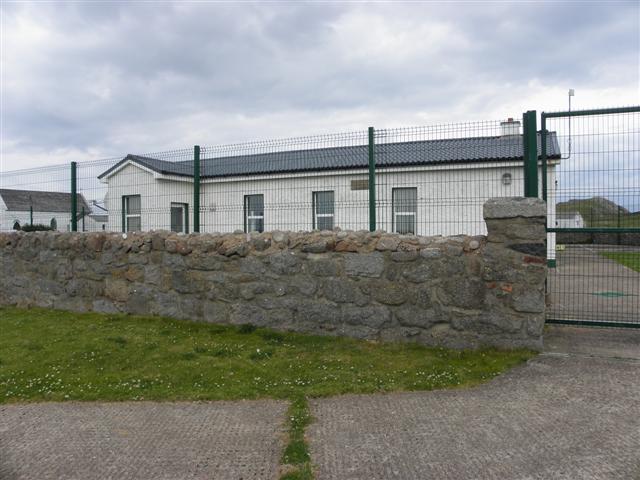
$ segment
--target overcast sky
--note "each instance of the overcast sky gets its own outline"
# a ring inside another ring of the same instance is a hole
[[[1,166],[4,170],[185,147],[363,129],[370,125],[389,127],[461,121],[504,119],[530,109],[551,111],[566,108],[568,88],[575,88],[574,108],[640,104],[640,10],[637,2],[419,3],[209,3],[205,2],[147,3],[6,3],[2,3]]]

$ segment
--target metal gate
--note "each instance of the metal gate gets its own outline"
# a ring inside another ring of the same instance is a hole
[[[640,328],[640,107],[628,107],[593,110],[541,113],[542,196],[549,204],[547,226],[548,258],[549,266],[547,282],[547,322],[552,323]],[[561,158],[546,158],[546,142],[551,140],[559,142]]]

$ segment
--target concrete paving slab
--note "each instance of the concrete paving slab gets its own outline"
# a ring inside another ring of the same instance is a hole
[[[548,280],[549,302],[547,317],[560,320],[597,321],[621,322],[640,325],[640,273],[607,258],[602,254],[607,252],[640,253],[640,247],[606,245],[567,245],[564,251],[557,251],[557,267],[548,269]]]
[[[0,406],[0,478],[4,480],[43,479],[225,479],[277,479],[279,458],[284,447],[287,401],[241,401],[237,402],[167,403],[141,402],[111,403],[79,403],[75,402],[8,405]]]
[[[564,355],[574,355],[595,356],[609,358],[633,359],[640,360],[640,328],[612,328],[590,327],[580,327],[553,325],[546,325],[544,333],[544,350],[548,353]]]
[[[640,362],[595,357],[543,355],[477,388],[380,395],[353,395],[311,401],[311,411],[316,420],[308,430],[312,460],[316,466],[319,480],[392,479],[475,479],[569,479],[573,480],[614,479],[640,479]]]

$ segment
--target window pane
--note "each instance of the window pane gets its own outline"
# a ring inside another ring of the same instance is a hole
[[[396,215],[395,219],[396,223],[396,232],[402,234],[415,234],[415,215]]]
[[[411,212],[415,213],[417,209],[417,188],[397,188],[393,190],[393,198],[394,212]]]
[[[263,195],[247,195],[245,198],[245,224],[248,232],[255,231],[262,232],[264,229],[264,204]]]
[[[263,232],[264,227],[263,226],[263,220],[261,219],[256,218],[252,218],[248,220],[248,232],[252,232],[254,231],[259,232]]]
[[[393,201],[394,230],[398,233],[405,234],[415,234],[416,230],[415,226],[416,222],[417,206],[417,188],[395,188],[392,193]]]
[[[263,195],[248,195],[247,198],[247,209],[249,213],[249,216],[263,216],[264,212]]]
[[[130,196],[126,197],[126,214],[140,214],[141,210],[141,198],[138,194],[134,196]]]
[[[314,192],[315,198],[315,202],[316,214],[334,214],[334,191],[326,191],[324,192]]]
[[[316,222],[316,228],[320,230],[332,230],[334,227],[334,217],[332,216],[328,216],[326,217],[317,217]]]
[[[184,206],[171,206],[171,231],[176,232],[184,232]]]
[[[141,219],[138,215],[138,217],[127,217],[127,231],[140,231],[141,229]]]

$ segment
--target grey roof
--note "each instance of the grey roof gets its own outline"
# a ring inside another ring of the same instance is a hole
[[[523,156],[522,135],[510,135],[499,137],[480,137],[377,144],[375,148],[376,168],[455,163],[470,163],[496,161],[522,160]],[[204,159],[201,160],[201,178],[206,178],[315,171],[338,170],[356,168],[366,168],[368,164],[368,145],[363,145],[276,152]],[[103,179],[125,162],[131,161],[162,174],[193,177],[193,161],[172,162],[149,157],[130,154],[98,177]],[[560,159],[560,150],[555,132],[550,132],[547,138],[547,159]],[[540,137],[538,133],[538,150],[540,150]]]
[[[32,206],[35,212],[71,212],[71,193],[61,192],[54,192],[23,190],[0,189],[0,196],[4,202],[8,211],[29,211]],[[83,206],[86,212],[91,211],[82,194],[77,194],[78,214],[81,214]]]

